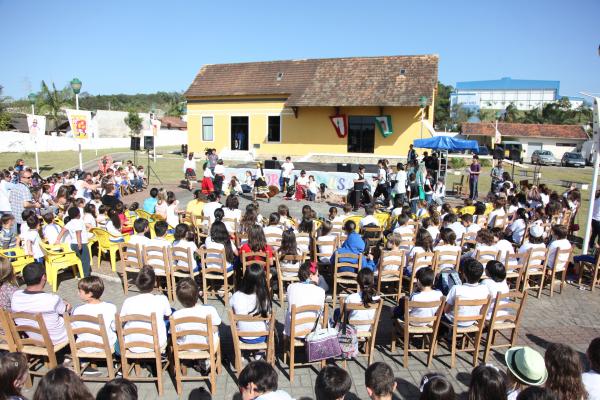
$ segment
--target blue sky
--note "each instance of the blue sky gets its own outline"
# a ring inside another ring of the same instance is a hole
[[[508,76],[515,78],[560,80],[562,95],[575,95],[580,91],[600,92],[600,57],[597,52],[600,41],[600,0],[438,1],[337,1],[206,1],[202,0],[142,1],[132,0],[62,1],[0,0],[0,81],[5,95],[20,98],[37,89],[42,79],[64,86],[75,75],[83,81],[83,90],[95,94],[138,93],[186,90],[202,64],[268,60],[352,56],[399,55],[436,53],[440,55],[439,78],[443,83],[455,85],[456,81],[490,79]]]

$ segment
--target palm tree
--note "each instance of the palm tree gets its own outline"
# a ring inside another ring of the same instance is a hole
[[[506,108],[504,113],[504,117],[503,118],[505,122],[512,122],[510,123],[518,122],[520,118],[519,113],[519,112],[516,106],[511,102]]]
[[[52,91],[44,81],[41,82],[42,112],[46,112],[50,119],[54,121],[54,125],[51,129],[55,129],[59,124],[59,116],[63,115],[63,107],[67,106],[71,104],[71,94],[69,89],[57,90],[54,83],[52,83]]]
[[[10,122],[10,116],[8,112],[5,112],[6,105],[8,98],[3,96],[2,95],[3,88],[0,84],[0,130],[5,130],[7,129]]]

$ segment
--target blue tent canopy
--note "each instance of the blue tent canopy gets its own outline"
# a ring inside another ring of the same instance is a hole
[[[479,151],[478,141],[474,140],[470,140],[458,139],[446,136],[436,136],[426,139],[416,139],[413,143],[415,148],[425,148],[437,150],[458,151],[467,150],[471,150],[475,152]]]

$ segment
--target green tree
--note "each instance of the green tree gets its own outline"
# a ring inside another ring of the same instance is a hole
[[[46,114],[53,123],[55,124],[49,128],[54,129],[59,125],[59,117],[63,115],[63,107],[71,105],[72,95],[70,88],[66,87],[61,90],[57,90],[55,85],[53,82],[51,90],[45,82],[46,81],[42,81],[41,86],[41,112]]]
[[[537,107],[532,109],[531,109],[524,112],[522,121],[523,123],[532,124],[542,124],[544,121],[541,108]]]
[[[503,121],[511,123],[515,123],[520,122],[520,115],[519,111],[512,101],[506,108],[504,112],[502,117]]]
[[[3,88],[0,84],[0,131],[3,130],[7,130],[9,126],[10,120],[10,114],[6,111],[8,98],[3,96],[2,95]]]
[[[450,105],[450,96],[454,89],[451,85],[445,85],[439,81],[437,87],[437,92],[435,97],[434,112],[434,125],[438,130],[445,129],[445,127],[452,124]]]
[[[138,114],[137,112],[133,111],[129,111],[128,115],[124,120],[125,124],[129,127],[131,134],[131,136],[138,136],[140,133],[142,129],[142,119]]]

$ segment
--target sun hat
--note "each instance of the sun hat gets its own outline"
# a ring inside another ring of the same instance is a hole
[[[548,374],[543,356],[532,348],[524,346],[526,347],[513,347],[508,350],[505,355],[505,361],[508,368],[515,377],[526,384],[534,386],[540,386],[546,381]]]
[[[542,237],[544,230],[541,225],[535,224],[530,227],[529,232],[532,237],[536,237],[537,238]]]

